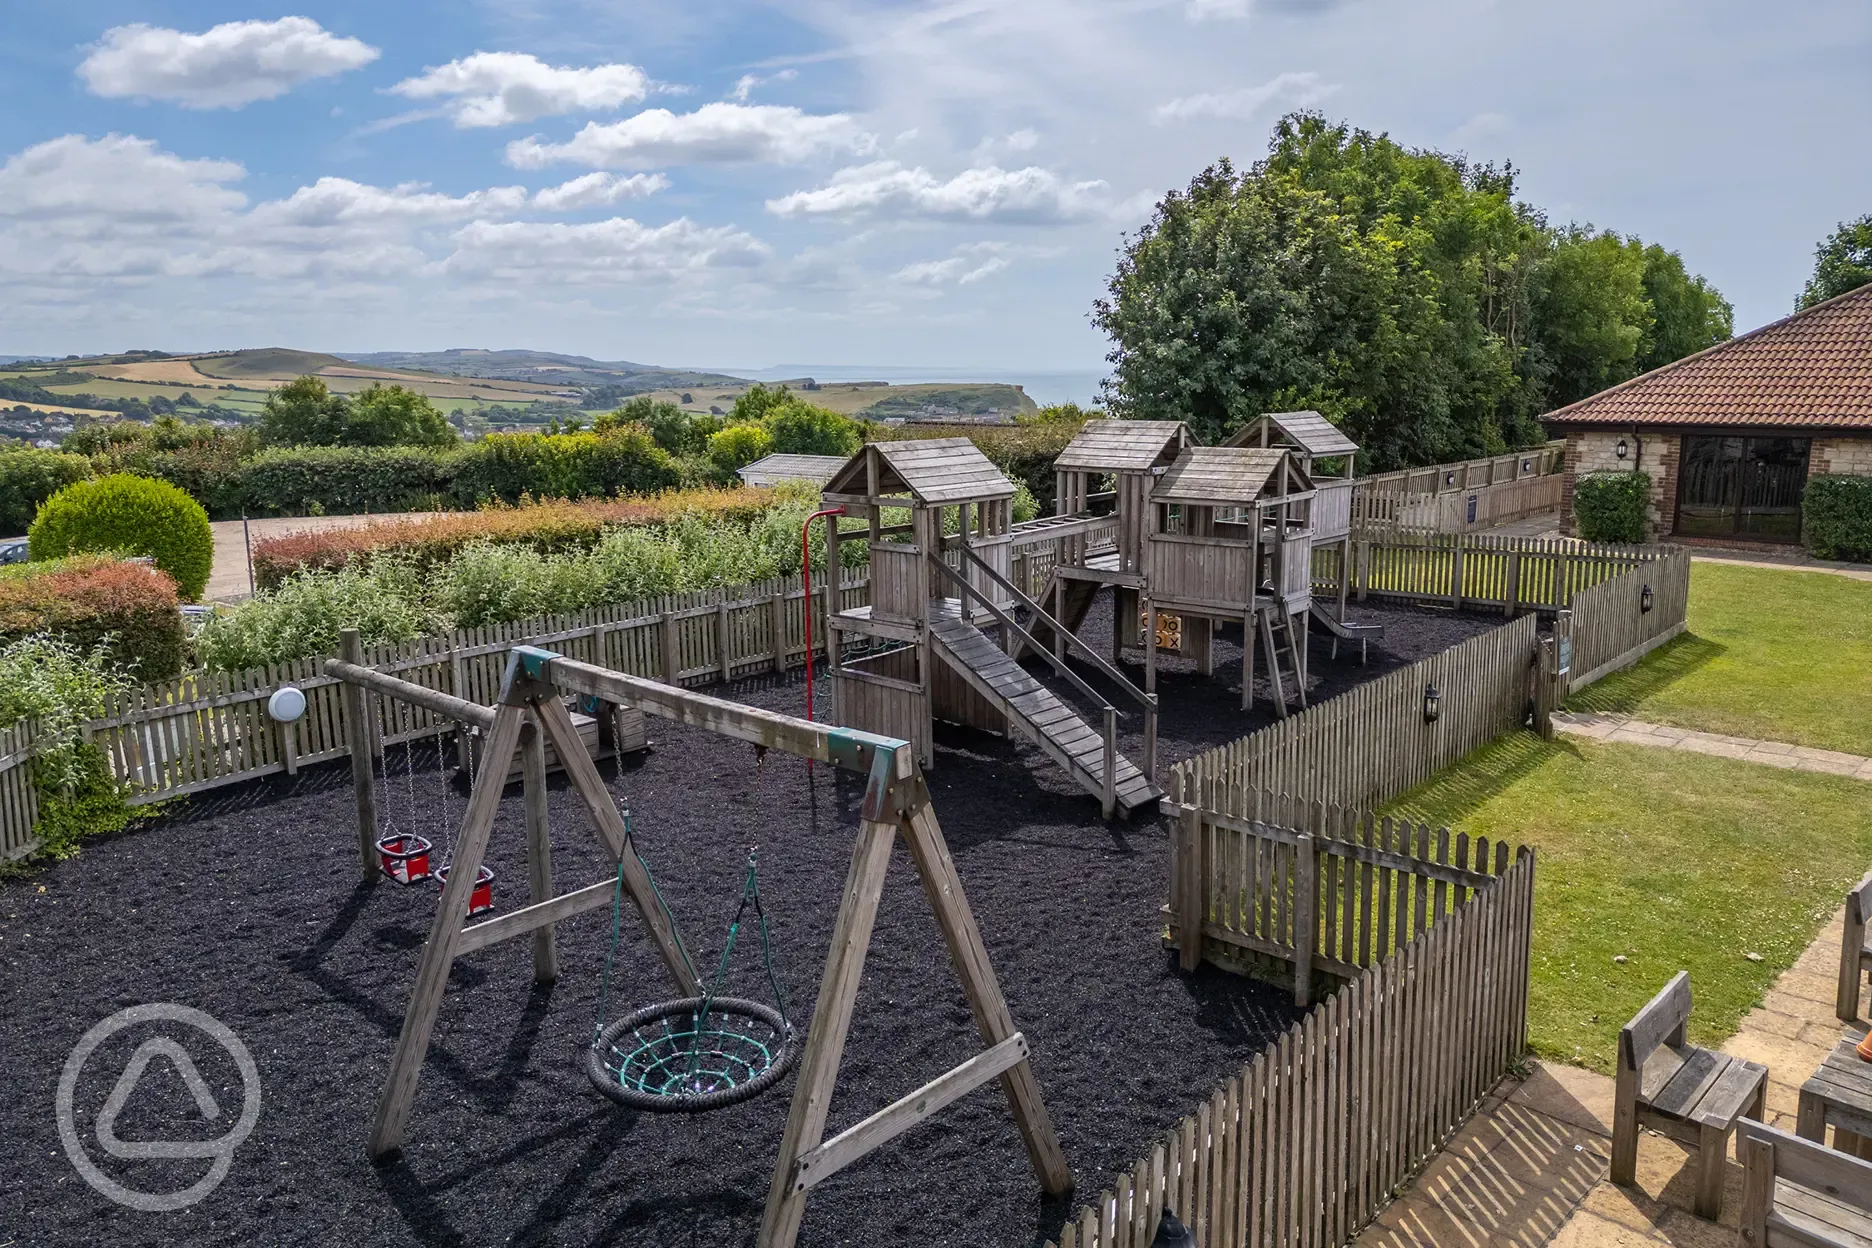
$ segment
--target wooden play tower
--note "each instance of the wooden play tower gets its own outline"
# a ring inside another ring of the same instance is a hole
[[[1300,707],[1306,706],[1307,618],[1311,608],[1312,507],[1317,491],[1298,458],[1287,449],[1251,447],[1188,447],[1154,483],[1145,515],[1145,689],[1154,692],[1157,645],[1157,614],[1167,610],[1182,618],[1185,653],[1193,651],[1206,674],[1209,670],[1210,641],[1217,622],[1240,621],[1244,627],[1242,708],[1251,708],[1257,639],[1265,657],[1277,712],[1287,715],[1287,697],[1281,667],[1284,660]]]
[[[1184,422],[1105,419],[1089,421],[1055,460],[1056,516],[1018,527],[1017,543],[1059,533],[1054,568],[1041,598],[1070,632],[1079,629],[1101,586],[1112,586],[1114,594],[1114,662],[1125,647],[1139,645],[1140,598],[1145,586],[1146,522],[1151,491],[1159,477],[1193,441]],[[1109,478],[1113,488],[1107,493],[1100,489]]]
[[[836,541],[865,540],[870,552],[871,602],[828,615],[836,715],[845,725],[908,739],[926,769],[933,766],[932,723],[938,720],[1031,739],[1087,791],[1099,796],[1107,815],[1149,804],[1162,794],[1153,782],[1156,703],[1098,655],[1091,654],[1010,578],[1013,486],[967,438],[868,444],[826,484],[823,502],[867,523],[865,529],[839,532]],[[1141,770],[1117,750],[1117,708],[1052,651],[1034,644],[1035,628],[1054,631],[1093,665],[1120,697],[1144,713],[1145,759]],[[1103,724],[1096,728],[1010,655],[1025,643],[1040,652],[1057,674],[1097,708]],[[872,652],[849,659],[840,657],[861,645]]]

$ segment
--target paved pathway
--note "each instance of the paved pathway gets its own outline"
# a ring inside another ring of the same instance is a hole
[[[1737,759],[1787,769],[1836,774],[1872,782],[1872,758],[1780,742],[1751,739],[1694,731],[1636,720],[1624,715],[1586,712],[1554,712],[1553,723],[1558,732],[1597,740],[1681,750]]]
[[[1635,1189],[1616,1188],[1608,1179],[1614,1082],[1607,1076],[1565,1066],[1539,1064],[1525,1080],[1508,1080],[1380,1218],[1354,1241],[1356,1248],[1479,1248],[1488,1245],[1612,1248],[1664,1244],[1709,1248],[1735,1248],[1743,1174],[1731,1151],[1721,1223],[1709,1223],[1691,1214],[1697,1170],[1695,1152],[1647,1131],[1640,1142]],[[1843,906],[1792,967],[1781,975],[1722,1050],[1767,1065],[1771,1071],[1765,1114],[1770,1124],[1793,1131],[1799,1086],[1819,1066],[1843,1032],[1834,1010]]]

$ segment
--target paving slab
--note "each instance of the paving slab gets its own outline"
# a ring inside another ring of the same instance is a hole
[[[1739,738],[1720,734],[1699,732],[1608,713],[1578,712],[1554,712],[1554,729],[1563,734],[1616,743],[1681,750],[1789,769],[1833,774],[1872,782],[1872,757],[1806,747],[1784,742]]]

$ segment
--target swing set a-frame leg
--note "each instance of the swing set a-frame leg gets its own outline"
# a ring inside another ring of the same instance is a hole
[[[809,1187],[878,1147],[966,1093],[998,1076],[1042,1187],[1056,1197],[1072,1191],[1073,1179],[1028,1060],[1025,1039],[1016,1031],[921,778],[904,748],[893,769],[892,793],[869,793],[794,1094],[755,1248],[795,1248]],[[894,841],[900,834],[909,846],[987,1050],[826,1143],[824,1131]]]

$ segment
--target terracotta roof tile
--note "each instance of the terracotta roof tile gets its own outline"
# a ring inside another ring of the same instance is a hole
[[[1543,420],[1558,426],[1617,425],[1775,426],[1820,429],[1872,429],[1872,285],[1867,285],[1784,319],[1628,381],[1548,414]]]

